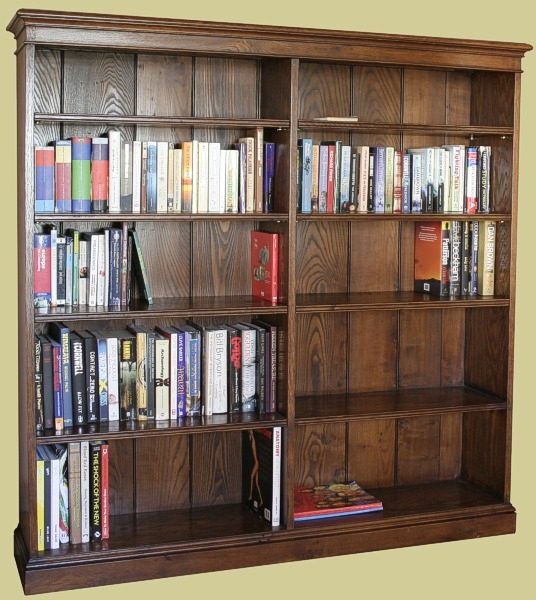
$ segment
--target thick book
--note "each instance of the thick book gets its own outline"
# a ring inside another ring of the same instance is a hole
[[[61,383],[63,410],[63,422],[65,428],[70,428],[74,426],[73,411],[72,378],[71,367],[70,342],[70,328],[61,322],[52,322],[49,326],[49,331],[50,335],[56,342],[60,344],[61,350]]]
[[[69,526],[69,500],[68,477],[68,453],[66,444],[54,444],[49,446],[59,461],[59,538],[60,544],[68,543],[70,539]]]
[[[278,302],[279,292],[279,234],[254,230],[251,233],[251,266],[252,288],[252,295],[260,297],[273,303]]]
[[[473,146],[465,148],[465,197],[464,212],[468,214],[474,214],[478,212],[478,191],[479,187],[478,176],[478,148]]]
[[[36,520],[37,530],[37,550],[41,551],[45,550],[45,483],[44,460],[38,451],[36,451]]]
[[[256,348],[255,367],[256,371],[255,376],[256,409],[257,413],[267,413],[267,367],[266,363],[267,349],[267,341],[268,333],[266,329],[255,323],[242,323],[248,327],[255,330],[256,334]]]
[[[49,445],[44,445],[37,448],[38,454],[44,462],[45,476],[45,494],[44,498],[45,514],[45,549],[58,549],[60,546],[60,509],[59,505],[60,499],[60,468],[59,459]]]
[[[254,157],[253,161],[254,167],[254,211],[260,213],[264,212],[263,172],[264,168],[264,129],[261,127],[258,127],[247,130],[246,135],[253,138],[254,142]]]
[[[128,140],[122,140],[121,145],[120,181],[120,213],[128,213],[132,212],[133,176],[132,175],[132,158],[133,154],[132,147],[132,141]]]
[[[83,345],[85,382],[86,404],[86,417],[87,423],[99,422],[99,391],[98,386],[99,382],[98,375],[98,356],[97,341],[90,331],[80,331],[76,333],[81,338]]]
[[[102,467],[101,468],[102,461],[101,457],[103,441],[89,441],[90,470],[90,541],[98,542],[102,540],[102,509],[101,505]]]
[[[257,398],[256,375],[257,377],[256,362],[257,355],[256,348],[256,331],[252,328],[238,322],[235,326],[241,338],[241,412],[255,412],[257,407]]]
[[[326,484],[314,486],[296,486],[294,492],[294,520],[299,521],[339,517],[379,511],[383,509],[382,501],[368,493],[354,481],[350,482]]]
[[[37,146],[34,151],[35,169],[35,201],[34,205],[36,213],[55,213],[55,152],[54,147],[48,146]]]
[[[281,427],[277,426],[272,428],[251,429],[243,431],[242,438],[243,480],[242,495],[244,504],[273,526],[279,526],[281,517],[281,474],[282,432]]]
[[[136,356],[137,352],[136,335],[126,328],[125,330],[118,331],[119,357],[119,390],[120,420],[131,421],[136,420],[136,405],[137,387],[136,383],[137,375],[137,361]]]
[[[264,328],[267,334],[266,341],[265,359],[266,383],[266,412],[271,413],[275,413],[277,409],[277,347],[278,327],[260,319],[253,319],[253,324]]]
[[[241,382],[241,369],[242,361],[241,336],[236,327],[232,325],[225,325],[227,332],[227,341],[228,345],[227,354],[228,359],[227,370],[228,408],[228,413],[241,413],[241,408],[242,389]]]
[[[109,175],[109,141],[107,137],[93,137],[91,149],[91,212],[98,213],[104,213],[108,211]]]
[[[108,132],[108,183],[109,187],[108,194],[108,212],[113,213],[120,213],[121,181],[121,133],[115,129]]]
[[[168,213],[168,172],[169,150],[169,143],[165,141],[157,141],[156,160],[156,213]]]
[[[417,222],[415,226],[414,249],[414,290],[440,296],[449,296],[450,290],[450,244],[451,240],[450,231],[450,221],[431,221],[427,222]]]
[[[54,428],[57,433],[62,433],[64,429],[64,409],[62,389],[62,368],[61,359],[62,349],[60,343],[50,336],[46,336],[51,346],[52,363],[53,383],[53,396],[54,418]]]
[[[73,405],[73,423],[78,426],[87,424],[87,394],[86,371],[84,340],[77,332],[71,331],[69,334],[69,340],[71,364],[72,393]]]
[[[496,230],[497,226],[495,221],[486,220],[480,222],[478,257],[478,264],[477,268],[478,272],[478,294],[486,296],[494,295],[495,263]]]
[[[162,326],[155,326],[156,332],[167,339],[169,344],[168,349],[168,374],[167,378],[168,382],[167,385],[169,393],[168,413],[168,417],[171,421],[177,419],[178,395],[177,387],[178,375],[178,338],[180,334],[178,330],[171,326]]]
[[[119,336],[121,332],[116,330],[110,331],[98,331],[94,332],[99,345],[99,369],[100,371],[101,352],[102,354],[101,340],[105,340],[106,363],[107,373],[107,420],[111,421],[119,421],[120,415],[119,397],[120,393],[119,360],[120,351]]]
[[[169,360],[169,356],[170,350],[169,345],[169,340],[156,331],[155,336],[155,399],[156,409],[155,418],[160,421],[169,419],[170,395]]]
[[[150,401],[154,408],[154,376],[149,381],[150,373],[154,373],[154,332],[146,326],[140,325],[128,325],[127,327],[136,337],[136,420],[146,422],[148,419],[149,414],[148,407]]]
[[[298,211],[305,214],[312,213],[312,148],[313,144],[311,138],[300,138],[298,141],[297,153],[298,151],[297,164],[298,171],[297,174],[297,189],[298,193],[297,204]]]
[[[72,210],[73,213],[89,213],[91,209],[91,138],[86,136],[71,138],[72,155],[71,168],[71,178]]]
[[[186,391],[186,416],[202,416],[201,376],[202,338],[200,331],[191,325],[185,325],[177,328],[185,334],[185,369]]]
[[[53,142],[55,154],[55,209],[57,213],[70,213],[72,209],[72,144],[70,138],[63,140],[57,140]]]

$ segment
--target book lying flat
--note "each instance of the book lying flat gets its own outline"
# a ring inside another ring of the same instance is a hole
[[[383,509],[382,502],[367,492],[354,481],[343,483],[336,483],[314,486],[301,486],[295,487],[294,500],[294,521],[300,521],[345,516],[368,512],[379,511]]]

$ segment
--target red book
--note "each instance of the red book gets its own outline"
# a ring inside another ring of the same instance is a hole
[[[383,505],[381,501],[367,492],[355,482],[336,483],[314,486],[301,486],[295,487],[294,500],[294,521],[300,521],[344,516],[383,510]]]
[[[35,212],[40,213],[55,213],[55,185],[54,181],[55,175],[55,151],[53,146],[40,146],[35,148]]]
[[[71,160],[72,156],[71,139],[57,140],[54,142],[55,156],[55,192],[56,212],[61,213],[70,213],[72,209],[72,199],[71,188],[72,184],[71,177]]]
[[[414,255],[414,291],[423,292],[439,296],[450,296],[450,221],[415,222]]]
[[[101,539],[108,539],[110,534],[109,521],[109,446],[106,442],[102,444],[101,451],[101,517],[102,536]]]
[[[279,235],[276,233],[271,233],[259,231],[251,231],[252,295],[263,298],[272,302],[277,302],[279,294]]]
[[[334,145],[328,145],[328,163],[327,186],[326,211],[329,214],[333,214],[335,211],[335,177],[336,155],[336,149]]]
[[[108,183],[109,177],[109,140],[105,137],[97,137],[92,138],[91,153],[91,211],[96,213],[107,212],[108,208],[108,199],[109,187]]]

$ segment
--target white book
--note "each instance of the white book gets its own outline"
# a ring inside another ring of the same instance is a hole
[[[444,145],[443,147],[449,151],[449,170],[450,186],[447,207],[448,212],[457,213],[464,213],[465,170],[465,166],[464,162],[465,152],[465,145]]]
[[[168,213],[167,202],[167,190],[168,168],[168,149],[169,147],[168,142],[157,141],[157,166],[156,205],[156,213]]]
[[[57,230],[55,227],[51,227],[50,231],[51,249],[50,259],[51,271],[51,298],[50,307],[57,307]]]
[[[142,141],[136,140],[132,142],[133,151],[132,149],[132,213],[141,213],[141,187],[142,165]]]
[[[80,441],[80,448],[81,472],[81,479],[80,483],[81,487],[81,523],[82,543],[89,542],[90,538],[90,469],[89,446],[89,441]]]
[[[220,165],[221,145],[217,142],[210,142],[208,150],[208,212],[214,213],[218,213],[221,211],[220,202]]]
[[[169,419],[170,396],[169,391],[169,382],[166,386],[166,381],[169,381],[169,340],[158,333],[155,337],[155,373],[156,387],[155,402],[156,420],[165,420]]]
[[[226,151],[226,166],[225,189],[225,212],[230,213],[238,213],[239,180],[239,151],[235,149],[230,149]]]
[[[198,187],[197,212],[202,213],[208,212],[209,179],[209,143],[200,141],[198,144]]]
[[[174,202],[174,170],[175,166],[174,161],[174,146],[173,142],[168,142],[168,159],[167,182],[167,212],[173,212]]]
[[[182,148],[174,148],[173,153],[173,208],[172,212],[178,213],[182,212]]]
[[[240,331],[241,337],[242,363],[241,375],[242,393],[242,412],[254,412],[256,408],[256,339],[257,331],[239,323],[234,326]]]
[[[209,326],[206,331],[212,334],[211,342],[212,346],[211,355],[211,363],[210,375],[212,379],[212,414],[225,414],[228,410],[228,395],[227,391],[228,381],[227,377],[228,343],[228,334],[227,329],[219,326]]]
[[[119,421],[120,415],[120,410],[119,393],[120,388],[119,375],[119,338],[106,335],[107,361],[108,389],[108,399],[109,421]]]
[[[169,398],[169,407],[168,411],[169,419],[173,420],[177,419],[177,409],[178,405],[177,400],[177,372],[178,360],[177,356],[178,350],[178,331],[172,327],[165,327],[157,326],[156,331],[168,340],[168,362]]]
[[[93,233],[88,235],[88,270],[87,293],[87,305],[93,307],[97,305],[97,291],[98,271],[99,267],[98,263],[99,249],[99,234]]]
[[[65,238],[66,243],[65,266],[66,289],[65,302],[66,306],[72,306],[73,294],[73,238],[67,235]]]
[[[350,200],[350,180],[351,158],[351,146],[347,145],[343,145],[341,148],[340,182],[340,208],[341,212],[345,206],[347,211]],[[311,154],[312,152],[312,146],[311,148]]]
[[[121,185],[121,135],[119,131],[112,130],[108,132],[109,146],[109,207],[108,209],[110,213],[120,213]]]
[[[418,213],[422,213],[422,155],[418,153],[412,154],[410,152],[411,160],[412,186],[411,187],[411,212]]]
[[[198,166],[198,148],[199,144],[198,140],[192,140],[192,206],[191,213],[198,213],[198,183],[199,171]]]
[[[219,185],[219,208],[218,212],[221,214],[226,212],[226,181],[227,167],[226,163],[227,159],[227,150],[221,148],[220,153],[220,162]]]
[[[103,233],[98,234],[97,276],[97,293],[96,306],[104,306],[105,297],[106,277],[107,266],[106,261],[106,251],[105,234]]]
[[[370,151],[369,146],[363,145],[357,147],[359,158],[359,176],[358,189],[357,208],[357,212],[362,213],[366,213],[367,211],[368,198],[369,170],[369,161]]]
[[[272,499],[271,522],[272,526],[280,526],[281,502],[281,464],[282,442],[282,430],[280,426],[275,426],[272,431],[273,435],[273,451],[272,474]]]
[[[48,524],[50,528],[50,540],[47,544],[47,549],[56,549],[60,547],[60,508],[59,504],[60,492],[60,477],[59,460],[50,447],[44,446],[39,448],[38,452],[45,461],[44,465],[45,475],[49,477],[50,489],[44,490],[50,494],[48,498],[50,505],[50,520]]]

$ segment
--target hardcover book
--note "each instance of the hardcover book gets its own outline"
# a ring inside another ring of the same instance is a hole
[[[72,213],[89,213],[91,210],[91,137],[71,137],[72,157],[71,165],[72,199]]]
[[[109,172],[109,140],[105,137],[92,137],[91,156],[91,210],[95,213],[105,213],[108,209],[108,194],[109,188],[108,184]]]
[[[243,480],[242,494],[245,505],[273,526],[280,526],[281,500],[281,464],[282,436],[281,427],[277,426],[272,428],[263,428],[243,431],[242,438]]]
[[[72,150],[72,144],[70,139],[64,140],[56,140],[53,144],[55,152],[55,210],[59,213],[70,213],[72,210],[72,180],[71,176]]]
[[[49,234],[43,233],[34,233],[34,307],[38,309],[45,309],[49,307],[51,303],[51,239]]]
[[[252,295],[263,298],[273,303],[278,302],[279,290],[279,234],[259,231],[251,231],[251,263],[252,285]]]
[[[352,482],[327,484],[315,486],[296,486],[294,492],[294,521],[301,521],[346,516],[383,510],[382,501],[369,494],[354,481]]]
[[[36,146],[35,151],[35,213],[55,213],[55,151],[53,147],[47,146]]]
[[[448,296],[450,292],[450,221],[431,221],[429,222],[416,222],[415,227],[414,252],[415,267],[414,272],[414,290],[440,296]]]

